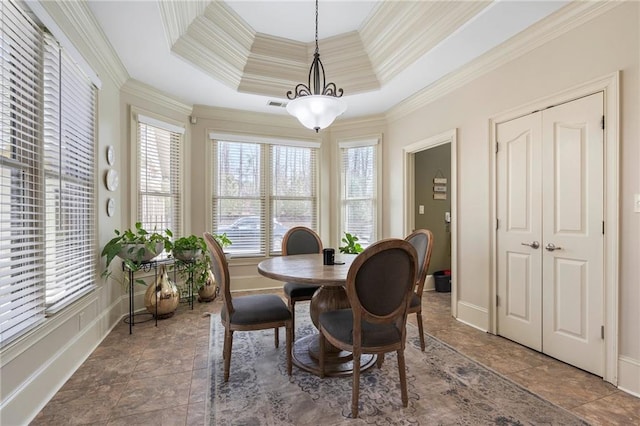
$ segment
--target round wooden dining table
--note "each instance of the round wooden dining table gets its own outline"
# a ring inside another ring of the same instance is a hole
[[[261,261],[258,265],[258,270],[261,275],[279,281],[321,286],[314,295],[310,303],[309,313],[312,321],[317,329],[319,313],[331,310],[349,308],[350,304],[345,289],[347,274],[352,262],[356,255],[336,254],[335,261],[344,264],[323,265],[323,254],[303,254],[274,257]],[[320,375],[319,360],[319,332],[299,338],[294,342],[292,358],[295,365],[300,368],[313,374]],[[325,375],[333,376],[351,375],[353,366],[351,352],[342,351],[326,342],[325,369]],[[362,372],[375,364],[376,356],[371,354],[362,354],[360,364]]]

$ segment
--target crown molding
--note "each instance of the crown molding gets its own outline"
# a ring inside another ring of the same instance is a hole
[[[383,84],[388,82],[404,69],[457,30],[462,25],[478,14],[492,2],[485,1],[464,2],[403,2],[400,8],[393,2],[384,2],[365,23],[360,31],[360,37],[379,80]],[[427,26],[424,22],[435,22],[435,25]]]
[[[181,22],[179,27],[187,29],[173,44],[171,48],[173,52],[194,64],[234,89],[238,89],[256,33],[234,11],[222,2],[213,1],[209,3],[202,13],[194,18],[191,23]],[[186,19],[195,11],[184,6],[182,18]],[[175,37],[175,25],[171,25],[172,34],[166,37]],[[189,2],[176,2],[180,4],[186,4]]]
[[[198,118],[209,119],[230,122],[245,123],[249,122],[253,125],[262,126],[271,126],[289,128],[294,128],[297,121],[294,117],[283,114],[272,114],[235,109],[229,108],[215,107],[203,105],[194,105],[192,115]]]
[[[203,14],[210,0],[194,0],[186,2],[177,2],[173,0],[158,0],[162,22],[163,22],[169,48],[171,48],[178,40],[182,36],[186,33],[191,22],[196,19],[199,15]]]
[[[177,112],[186,116],[191,115],[193,108],[192,106],[181,102],[168,95],[165,94],[152,87],[137,80],[129,79],[121,88],[121,92],[144,99],[157,105]]]
[[[570,3],[545,19],[537,23],[458,70],[447,75],[435,83],[420,91],[388,110],[386,116],[389,121],[395,121],[440,98],[485,74],[522,56],[527,53],[618,6],[623,3],[615,1],[589,2],[574,1]]]
[[[128,73],[87,5],[84,1],[47,1],[41,0],[37,1],[42,7],[60,27],[75,46],[94,68],[96,64],[107,73],[107,77],[119,88],[129,79]],[[101,75],[93,68],[97,75]]]
[[[342,119],[339,117],[328,129],[333,133],[366,129],[370,130],[382,127],[383,129],[387,124],[387,119],[385,114],[377,114],[368,116],[351,118],[352,119]]]

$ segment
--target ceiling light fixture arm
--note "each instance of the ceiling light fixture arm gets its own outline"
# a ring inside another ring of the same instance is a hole
[[[318,40],[318,0],[316,0],[315,23],[315,47],[314,58],[309,72],[307,85],[301,83],[296,86],[294,91],[287,91],[287,98],[292,100],[302,96],[314,95],[318,95],[340,97],[343,95],[343,88],[338,89],[335,83],[332,82],[326,83],[326,77],[324,67],[320,59]]]
[[[307,84],[301,83],[296,85],[294,91],[288,91],[286,95],[290,101],[287,105],[287,111],[298,119],[306,127],[318,131],[327,127],[340,115],[346,110],[346,105],[342,99],[343,89],[339,88],[332,82],[327,83],[324,67],[320,59],[318,40],[318,0],[316,0],[315,33],[315,48],[314,57],[309,71]]]

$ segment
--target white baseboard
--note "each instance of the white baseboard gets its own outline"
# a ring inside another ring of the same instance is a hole
[[[425,279],[424,291],[435,291],[435,281],[433,275],[427,275]]]
[[[620,356],[618,360],[618,388],[623,391],[640,398],[640,360],[633,359],[625,356]]]
[[[87,323],[83,322],[85,312],[92,309],[97,309],[97,297],[85,308],[56,325],[53,331],[43,336],[34,336],[34,342],[3,367],[13,371],[20,371],[27,377],[13,389],[0,403],[0,425],[21,425],[30,423],[40,411],[89,356],[117,323],[114,319],[122,317],[119,300],[114,303]],[[46,353],[51,348],[50,356],[43,362],[37,365],[32,362],[34,352]],[[61,341],[66,342],[63,346],[59,346]]]
[[[485,308],[462,301],[458,301],[457,306],[457,320],[482,331],[488,331],[489,319],[489,311]]]

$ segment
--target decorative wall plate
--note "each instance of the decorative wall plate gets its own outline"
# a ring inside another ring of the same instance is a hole
[[[108,145],[106,149],[106,158],[109,165],[113,166],[115,161],[114,155],[114,149],[112,145]]]
[[[114,215],[115,211],[115,200],[112,198],[108,198],[107,202],[106,211],[108,216],[110,217]]]
[[[110,191],[115,191],[117,188],[119,183],[119,179],[118,172],[114,169],[109,169],[105,176],[105,182],[106,188]]]

